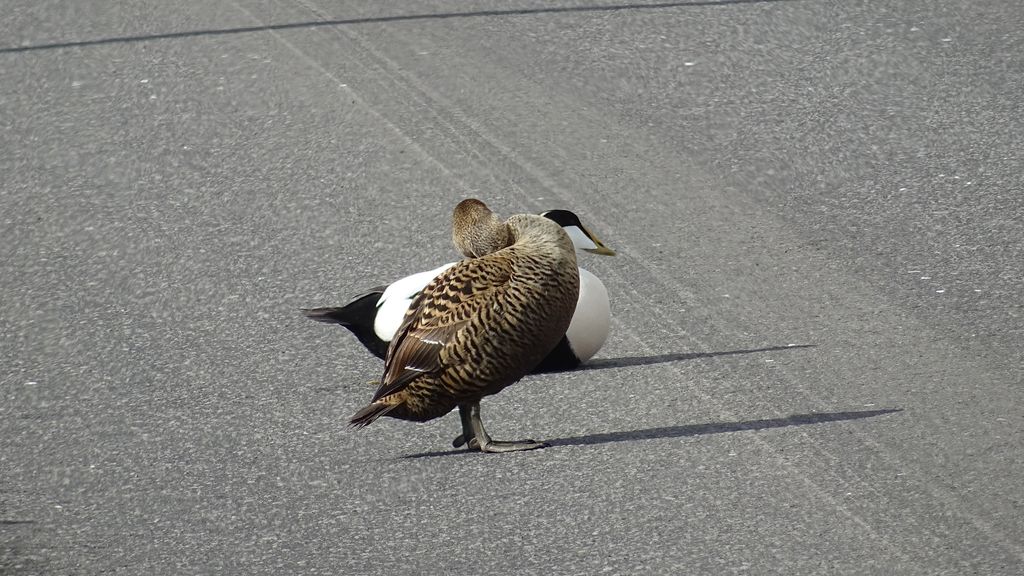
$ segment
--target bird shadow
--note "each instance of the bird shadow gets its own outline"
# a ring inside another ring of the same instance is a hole
[[[544,440],[550,447],[569,446],[583,446],[657,439],[679,438],[744,431],[821,424],[832,422],[863,419],[901,412],[903,408],[886,408],[873,410],[794,414],[786,417],[728,422],[716,422],[601,433],[550,439]],[[475,451],[462,449],[458,450],[426,452],[402,456],[409,459],[455,455]]]
[[[307,21],[228,28],[191,30],[143,35],[123,36],[18,46],[0,47],[0,54],[71,48],[77,48],[109,44],[131,43],[208,36],[213,36],[326,27],[333,27],[400,22],[525,16],[549,14],[658,10],[678,8],[718,7],[722,6],[781,2],[793,0],[686,0],[648,3],[625,3],[598,5],[544,6],[529,8],[507,8],[487,10],[404,14]]]
[[[639,357],[599,358],[591,360],[570,371],[595,370],[639,366],[724,356],[801,349],[817,347],[813,344],[802,344],[800,345],[774,346],[754,349],[746,349],[711,352],[698,352],[672,353]]]

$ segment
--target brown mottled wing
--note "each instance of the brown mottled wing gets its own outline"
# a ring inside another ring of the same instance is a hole
[[[443,368],[441,353],[485,306],[489,306],[507,288],[512,276],[512,264],[503,258],[484,258],[463,260],[434,279],[412,303],[388,350],[382,382],[371,402],[395,393],[423,374],[440,372]]]

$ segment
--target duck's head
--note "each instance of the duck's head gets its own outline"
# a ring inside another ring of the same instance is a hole
[[[512,244],[513,238],[507,225],[481,201],[476,199],[467,199],[460,202],[455,208],[453,214],[453,241],[458,250],[468,257],[474,258],[495,252]]]
[[[460,202],[455,208],[453,214],[453,242],[463,255],[475,258],[498,251],[512,244],[515,238],[507,225],[479,199],[467,199]],[[584,226],[576,214],[567,210],[557,209],[543,212],[540,215],[553,221],[565,230],[576,249],[600,255],[614,256],[616,252],[604,245],[589,229]]]
[[[583,225],[577,215],[567,210],[556,209],[546,211],[540,214],[563,227],[572,241],[576,249],[600,255],[614,256],[616,252],[606,246],[589,230]]]

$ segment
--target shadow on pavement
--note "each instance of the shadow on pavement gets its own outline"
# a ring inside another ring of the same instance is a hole
[[[777,346],[763,348],[713,352],[699,352],[673,353],[641,357],[600,358],[591,360],[586,363],[575,368],[571,371],[594,370],[634,366],[638,366],[722,356],[746,354],[812,348],[816,346],[812,344]]]
[[[543,440],[552,447],[565,446],[581,446],[654,439],[678,438],[714,434],[820,424],[869,418],[903,411],[900,407],[874,410],[796,414],[785,417],[731,422],[716,422],[603,433]],[[416,458],[453,455],[470,452],[469,450],[450,450],[407,455],[403,458]]]
[[[618,432],[602,433],[571,437],[545,440],[550,446],[589,445],[628,441],[685,437],[712,434],[818,424],[867,418],[903,411],[900,408],[862,411],[855,411],[824,413],[796,414],[780,418],[753,420],[734,422],[721,422],[653,428]]]
[[[556,6],[529,8],[411,14],[341,19],[321,20],[229,28],[195,30],[143,35],[114,37],[9,47],[0,47],[0,54],[92,46],[108,44],[128,43],[197,37],[309,28],[411,21],[440,20],[463,18],[499,17],[567,13],[606,12],[662,9],[688,7],[720,6],[744,4],[759,4],[794,0],[692,0],[688,1],[580,6]]]

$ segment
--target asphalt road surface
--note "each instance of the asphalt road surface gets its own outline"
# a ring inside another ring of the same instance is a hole
[[[0,15],[0,571],[4,574],[1022,574],[1024,567],[1024,10],[1018,0],[699,0],[659,3],[252,0],[117,3],[13,0]],[[382,366],[343,329],[307,321],[297,308],[341,304],[364,289],[451,260],[450,213],[457,200],[479,196],[502,214],[571,208],[620,256],[580,258],[610,289],[614,319],[611,339],[587,369],[528,378],[482,404],[495,437],[548,439],[552,448],[492,456],[451,449],[457,416],[418,425],[387,419],[355,432],[346,419],[368,400]]]

